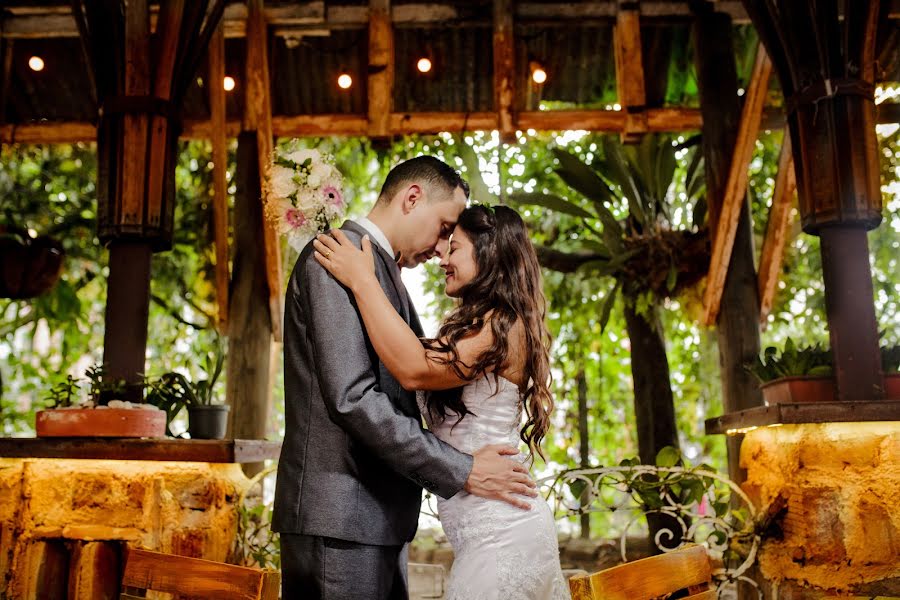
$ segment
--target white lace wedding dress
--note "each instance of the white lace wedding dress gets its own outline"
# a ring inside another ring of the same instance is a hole
[[[445,600],[567,600],[571,597],[561,571],[554,519],[548,504],[540,497],[529,499],[531,510],[518,509],[504,502],[485,499],[461,491],[448,500],[437,499],[441,523],[455,553]],[[421,409],[431,431],[439,438],[464,452],[472,453],[488,444],[506,444],[519,447],[522,407],[519,390],[515,384],[503,378],[490,375],[466,385],[462,398],[470,413],[457,424],[457,415],[451,411],[443,421],[433,422],[423,405]],[[421,406],[425,396],[420,392],[418,398]],[[519,460],[526,460],[521,453]]]

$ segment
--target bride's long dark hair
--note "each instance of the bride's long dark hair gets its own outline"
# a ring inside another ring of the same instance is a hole
[[[443,322],[436,339],[422,340],[425,347],[438,353],[432,359],[452,366],[458,376],[463,379],[474,380],[490,372],[497,374],[508,365],[510,330],[519,320],[524,327],[525,347],[523,404],[527,419],[519,434],[533,455],[535,451],[543,457],[541,442],[547,432],[554,403],[549,388],[551,376],[549,365],[550,334],[545,322],[546,306],[539,263],[523,221],[516,211],[506,206],[473,205],[461,212],[457,225],[472,241],[477,270],[475,276],[460,292],[459,305]],[[470,413],[461,400],[461,387],[453,390],[429,393],[426,398],[426,406],[431,415],[446,418],[448,409],[456,414],[460,420]],[[461,362],[457,348],[458,341],[478,333],[487,321],[493,333],[493,344],[470,365]]]

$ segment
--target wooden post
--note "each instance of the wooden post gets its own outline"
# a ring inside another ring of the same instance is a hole
[[[785,129],[784,140],[780,154],[778,170],[775,183],[772,203],[769,213],[767,228],[761,255],[758,282],[760,302],[760,323],[764,326],[773,304],[781,271],[788,232],[792,219],[792,212],[796,190],[796,182],[789,131]]]
[[[729,15],[707,8],[696,13],[694,27],[695,53],[703,124],[702,131],[710,230],[715,230],[720,221],[721,201],[728,187],[730,169],[737,159],[737,153],[732,154],[742,118],[734,53],[732,24]],[[728,413],[762,405],[762,398],[756,382],[742,366],[760,352],[757,287],[749,205],[744,188],[740,188],[740,196],[735,198],[737,218],[729,270],[723,284],[717,331],[724,410]],[[730,436],[726,439],[729,477],[739,483],[747,477],[738,462],[742,436]]]
[[[112,378],[125,380],[130,385],[126,394],[129,400],[139,400],[142,393],[139,383],[144,372],[150,297],[150,269],[152,246],[149,240],[117,240],[109,244],[109,271],[105,323],[103,360]],[[118,170],[122,175],[116,178],[118,189],[115,193],[116,208],[123,226],[134,225],[139,227],[143,223],[146,187],[146,148],[148,117],[143,114],[125,114],[123,120],[124,135],[120,139],[121,147],[106,148],[106,152],[114,152],[119,157]],[[125,15],[125,95],[146,96],[149,92],[150,73],[149,56],[149,10],[146,0],[138,0],[127,5]]]
[[[494,0],[493,7],[494,30],[493,35],[494,96],[495,106],[498,116],[498,124],[501,140],[507,143],[515,142],[515,123],[513,115],[515,96],[515,68],[514,25],[513,0]]]
[[[623,143],[633,143],[638,141],[647,130],[646,100],[640,28],[640,10],[638,1],[620,2],[614,32],[616,79],[619,103],[626,114],[625,128],[620,137]]]
[[[721,204],[721,208],[713,239],[713,248],[704,301],[706,325],[712,325],[716,323],[739,222],[744,209],[749,165],[754,150],[770,76],[772,71],[772,65],[761,43],[758,48],[750,84],[746,92],[740,123]],[[711,204],[717,200],[707,194]]]
[[[259,188],[256,193],[260,209],[265,189],[265,178],[274,148],[272,126],[270,87],[267,50],[268,44],[267,28],[262,0],[249,0],[247,23],[247,55],[245,73],[245,111],[242,130],[256,132],[257,167]],[[262,238],[265,250],[265,272],[267,276],[269,313],[271,321],[270,328],[277,340],[282,338],[283,298],[280,241],[274,228],[268,221],[263,220]]]
[[[119,542],[111,541],[83,542],[72,542],[74,546],[68,576],[68,592],[67,599],[72,600],[115,600],[119,598],[121,573],[122,569]]]
[[[374,138],[384,138],[390,136],[390,118],[393,107],[392,99],[394,75],[394,50],[390,0],[369,0],[369,50],[367,87],[368,93],[368,136]]]
[[[213,162],[213,196],[214,240],[216,262],[215,269],[216,295],[218,310],[217,326],[221,333],[227,333],[229,269],[227,177],[226,98],[223,82],[225,75],[225,48],[224,25],[220,24],[211,40],[208,52],[209,60],[209,77],[208,86],[211,117],[210,122]]]
[[[14,40],[5,38],[0,39],[0,125],[6,122],[6,108],[8,101],[10,81],[11,82],[12,60],[14,45]]]
[[[229,437],[237,439],[261,439],[265,437],[270,404],[271,390],[269,384],[271,336],[268,297],[269,290],[265,267],[267,258],[265,250],[259,242],[265,224],[258,196],[259,186],[257,136],[255,132],[243,132],[239,135],[236,168],[236,188],[234,210],[234,246],[232,286],[230,292],[226,391],[227,403],[231,406]],[[260,470],[262,463],[252,463],[244,467],[247,474],[254,474]]]

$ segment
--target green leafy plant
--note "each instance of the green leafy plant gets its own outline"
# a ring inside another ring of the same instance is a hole
[[[801,376],[818,377],[829,377],[833,375],[832,354],[830,350],[824,349],[819,345],[798,348],[792,339],[788,338],[780,355],[775,347],[767,347],[762,356],[758,357],[755,362],[746,365],[746,369],[762,383],[785,377]]]
[[[69,407],[75,405],[79,394],[80,387],[79,383],[80,379],[67,375],[65,380],[61,381],[52,387],[45,398],[48,401],[47,408],[58,408]]]
[[[109,401],[123,398],[128,386],[123,378],[112,378],[109,374],[105,364],[95,363],[86,370],[85,375],[89,385],[88,395],[95,405],[106,405]]]
[[[892,346],[884,346],[881,348],[882,370],[886,373],[896,373],[900,372],[900,345],[896,345]]]
[[[234,562],[238,564],[263,568],[280,569],[280,539],[271,527],[273,505],[264,501],[260,490],[255,490],[265,478],[276,471],[277,464],[267,468],[252,478],[245,491],[241,493],[238,502],[238,516],[237,531],[232,548],[231,555]]]

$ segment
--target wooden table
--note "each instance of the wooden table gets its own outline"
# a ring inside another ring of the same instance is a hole
[[[207,462],[214,463],[243,463],[260,462],[268,459],[277,460],[282,443],[263,440],[200,440],[178,439],[122,438],[0,438],[0,458],[58,458]]]

